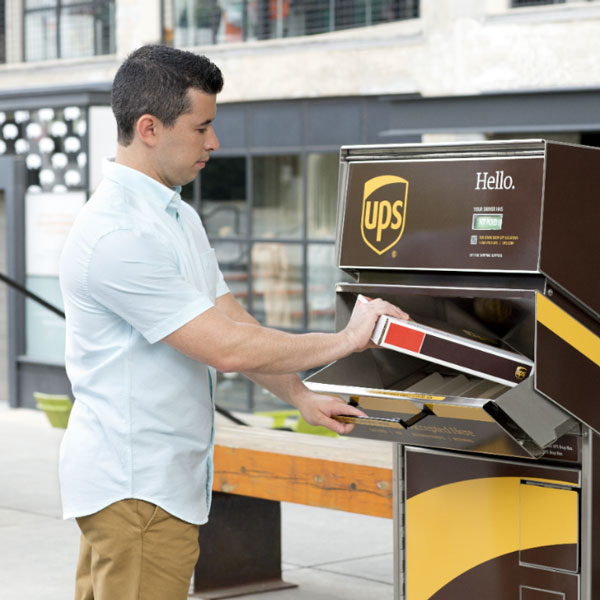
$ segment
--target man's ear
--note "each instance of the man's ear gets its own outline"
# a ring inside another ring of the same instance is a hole
[[[163,124],[156,117],[150,114],[143,114],[138,120],[136,124],[136,131],[142,142],[149,146],[154,146],[157,142],[157,137]]]

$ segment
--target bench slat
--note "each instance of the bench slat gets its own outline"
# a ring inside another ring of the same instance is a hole
[[[215,473],[212,490],[272,500],[290,502],[388,518],[393,518],[393,480],[392,469],[309,457],[225,446],[216,444],[214,457]]]

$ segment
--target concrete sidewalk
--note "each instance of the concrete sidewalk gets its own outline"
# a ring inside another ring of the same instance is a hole
[[[63,521],[60,515],[60,500],[57,479],[57,457],[63,430],[52,428],[42,412],[24,409],[9,409],[0,402],[0,600],[71,600],[73,596],[73,581],[79,543],[79,533],[75,521]],[[391,520],[283,503],[282,508],[282,545],[284,580],[299,586],[293,589],[250,595],[251,600],[364,600],[393,600],[393,533]]]

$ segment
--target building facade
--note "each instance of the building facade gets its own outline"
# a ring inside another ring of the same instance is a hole
[[[123,57],[143,43],[164,43],[206,54],[220,66],[226,79],[214,125],[222,146],[195,182],[185,188],[184,197],[200,212],[233,294],[263,323],[293,331],[333,330],[334,282],[348,277],[335,268],[334,250],[338,152],[343,144],[542,137],[600,146],[600,0],[178,0],[4,0],[0,8],[0,156],[15,156],[24,173],[24,198],[6,210],[6,231],[11,231],[7,267],[9,274],[60,307],[55,258],[72,216],[98,184],[101,157],[113,152],[116,136],[109,105],[111,80]],[[11,405],[31,405],[31,391],[68,392],[62,361],[64,349],[62,320],[39,306],[9,293],[17,326],[7,349]],[[273,397],[236,374],[219,378],[219,402],[231,409],[264,410],[279,406]]]

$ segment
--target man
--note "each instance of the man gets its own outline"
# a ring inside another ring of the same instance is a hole
[[[398,308],[379,300],[357,306],[346,329],[334,334],[291,334],[260,326],[229,293],[198,215],[179,198],[179,187],[193,180],[219,146],[212,124],[216,115],[216,96],[224,85],[220,70],[205,57],[161,46],[146,46],[132,53],[118,70],[113,85],[112,104],[118,127],[118,146],[115,159],[103,163],[104,179],[75,222],[61,256],[60,277],[67,318],[66,366],[76,400],[61,448],[60,472],[64,517],[76,517],[82,533],[76,584],[76,600],[177,600],[186,598],[198,551],[198,525],[207,521],[211,496],[214,370],[242,372],[300,410],[306,421],[345,433],[351,428],[332,419],[337,414],[363,414],[337,398],[319,396],[309,391],[294,373],[322,365],[367,347],[376,319],[383,313],[406,317]]]

